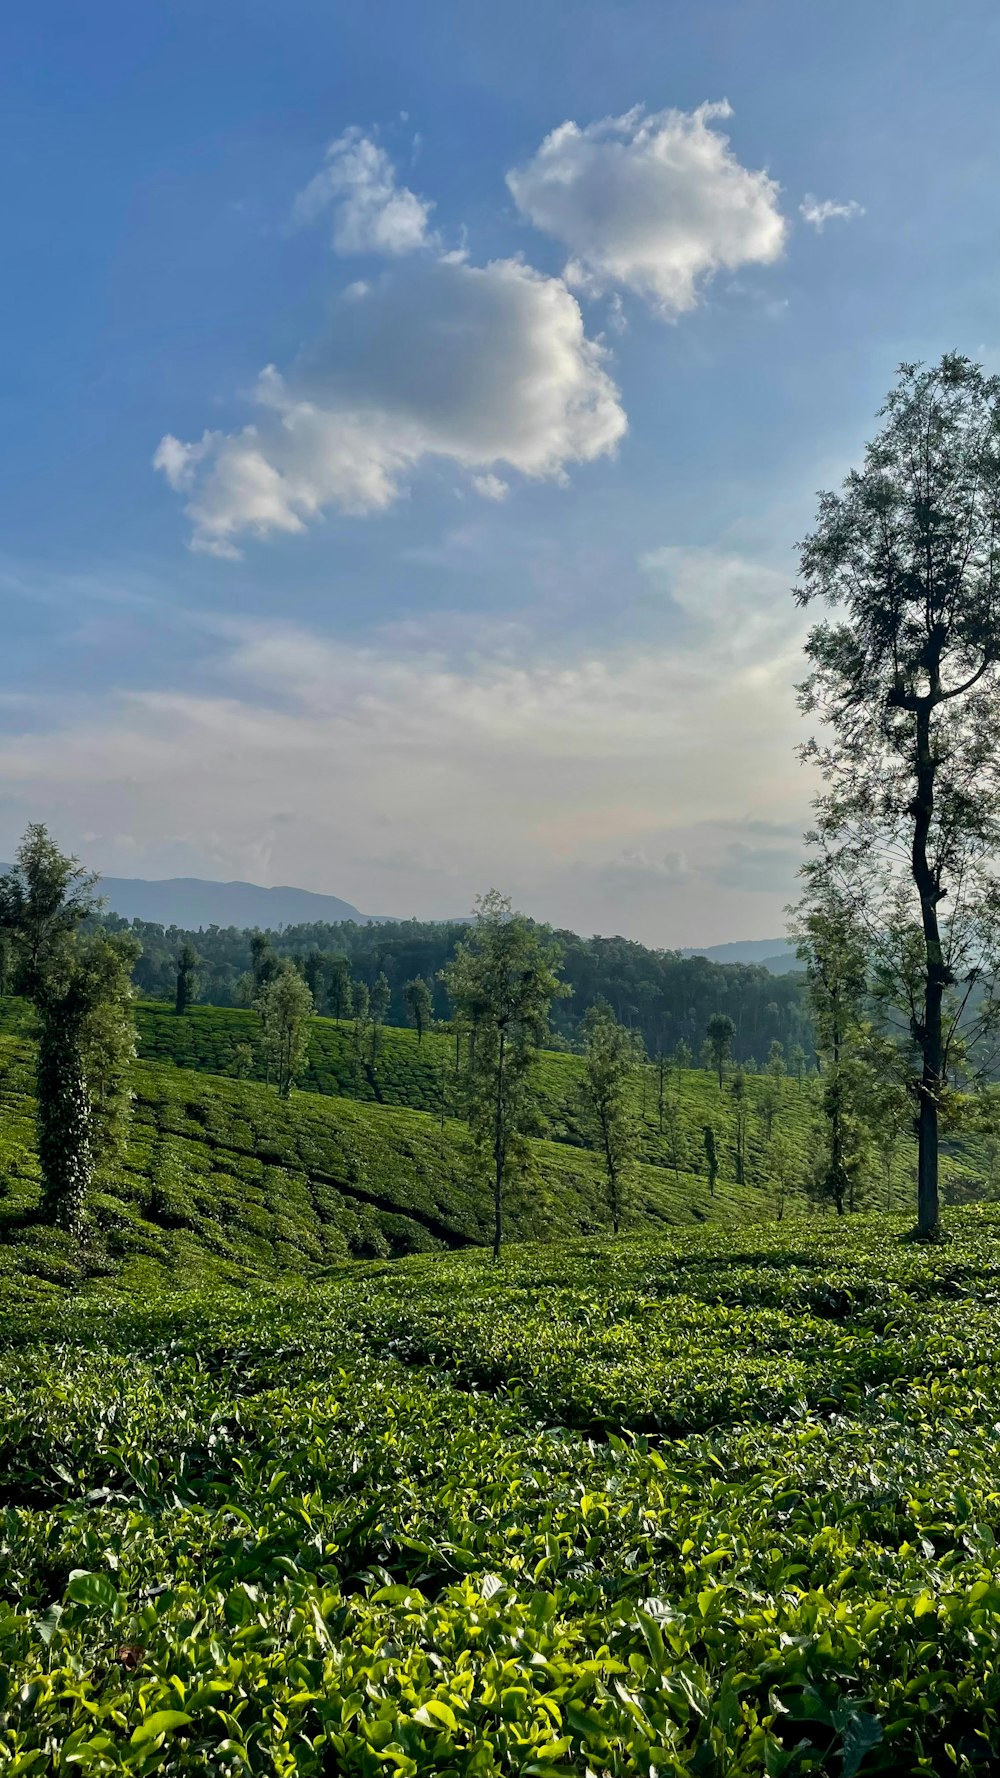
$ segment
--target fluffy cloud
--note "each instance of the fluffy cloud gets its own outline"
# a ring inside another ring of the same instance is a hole
[[[570,120],[551,132],[530,161],[508,174],[508,185],[520,210],[537,227],[563,244],[572,256],[564,274],[569,282],[600,290],[623,287],[641,296],[667,318],[695,308],[704,282],[720,269],[774,262],[782,252],[787,228],[778,206],[778,187],[766,173],[742,167],[716,123],[732,114],[727,104],[705,104],[690,113],[674,110],[648,114],[640,108],[581,128]]]
[[[842,201],[826,200],[821,201],[811,194],[807,194],[799,209],[800,214],[806,222],[815,228],[817,232],[822,232],[827,222],[831,220],[841,220],[848,221],[865,214],[864,207],[855,200]]]
[[[395,257],[427,245],[430,204],[396,181],[395,169],[387,152],[356,128],[348,129],[328,147],[325,165],[296,198],[294,213],[297,220],[309,223],[328,211],[332,212],[332,236],[334,249],[341,254],[379,253]]]
[[[194,444],[165,436],[153,460],[174,489],[186,495],[194,547],[225,556],[237,555],[240,536],[299,531],[327,506],[353,516],[382,510],[400,495],[405,474],[426,458],[442,458],[480,475],[479,490],[496,499],[502,490],[497,465],[531,477],[560,477],[568,465],[613,452],[627,424],[601,345],[587,338],[579,305],[564,283],[510,259],[478,267],[450,258],[416,260],[341,304],[327,335],[305,356],[287,380],[272,368],[262,375],[256,392],[260,418],[236,434],[207,432]]]

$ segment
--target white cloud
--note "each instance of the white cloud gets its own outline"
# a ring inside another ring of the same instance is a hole
[[[643,553],[638,564],[654,586],[661,588],[684,617],[694,643],[709,651],[713,659],[738,658],[748,666],[758,659],[770,664],[796,654],[801,644],[801,624],[795,621],[790,605],[788,576],[767,565],[739,555],[704,549],[667,546]]]
[[[237,555],[240,536],[300,531],[327,506],[353,516],[383,510],[400,495],[406,474],[425,459],[441,458],[474,472],[493,473],[499,465],[533,478],[562,477],[567,465],[613,452],[627,424],[601,345],[587,338],[579,304],[563,283],[510,259],[476,267],[450,258],[414,261],[339,308],[326,337],[301,361],[287,381],[273,367],[263,373],[256,391],[260,419],[236,434],[207,432],[193,445],[166,436],[153,459],[174,489],[186,494],[194,547],[224,556]]]
[[[806,222],[815,228],[817,232],[822,232],[827,222],[831,220],[841,220],[848,221],[865,214],[864,206],[854,200],[843,201],[827,200],[821,201],[811,194],[807,194],[799,207],[800,214]]]
[[[334,249],[344,255],[374,253],[397,257],[427,245],[430,204],[397,182],[394,166],[387,152],[356,128],[348,129],[329,146],[324,167],[297,196],[294,208],[295,219],[309,224],[329,210],[332,214]]]
[[[472,485],[475,491],[482,497],[495,502],[501,502],[506,498],[510,490],[509,484],[499,477],[492,473],[472,476]]]
[[[617,287],[633,290],[668,319],[695,307],[705,282],[719,269],[775,261],[782,252],[787,228],[778,206],[779,187],[765,172],[742,167],[715,122],[731,115],[728,104],[703,104],[689,114],[675,109],[649,114],[641,108],[582,127],[570,120],[551,132],[530,161],[507,174],[508,185],[523,215],[570,250],[566,280],[599,291]]]

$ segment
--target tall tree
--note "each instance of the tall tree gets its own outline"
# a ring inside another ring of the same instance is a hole
[[[316,947],[312,947],[301,960],[301,973],[312,995],[314,1010],[318,1014],[326,1010],[328,971],[329,959]]]
[[[805,648],[811,669],[801,692],[802,707],[822,717],[829,739],[805,750],[819,762],[827,787],[817,800],[818,843],[865,900],[873,932],[896,941],[885,949],[880,979],[888,1001],[907,1007],[914,1059],[910,1077],[918,1134],[917,1230],[925,1239],[936,1236],[939,1222],[939,1116],[951,1038],[974,987],[985,988],[976,1016],[980,1025],[994,1018],[1000,903],[994,865],[1000,847],[1000,381],[958,355],[946,355],[935,368],[905,364],[880,414],[884,426],[838,494],[821,495],[817,528],[802,546],[800,604],[824,600],[838,616],[813,628]],[[949,989],[957,990],[954,1010],[945,1005]]]
[[[371,1038],[371,1062],[373,1068],[377,1067],[381,1049],[382,1029],[391,1004],[391,991],[389,981],[382,971],[376,980],[370,996]]]
[[[262,1047],[267,1064],[269,1077],[274,1079],[280,1097],[289,1098],[295,1081],[302,1073],[308,1054],[309,1023],[313,1010],[312,995],[301,975],[291,962],[285,961],[266,983],[255,1003],[261,1021]]]
[[[328,961],[328,1005],[330,1017],[340,1020],[347,1016],[351,1006],[350,968],[347,958],[337,955],[331,955]]]
[[[749,1101],[746,1072],[738,1067],[730,1084],[730,1092],[732,1096],[734,1109],[734,1165],[737,1184],[746,1184],[747,1172],[749,1110]]]
[[[252,933],[250,942],[251,970],[254,994],[258,995],[278,973],[281,963],[273,947],[270,934],[259,930]]]
[[[723,1088],[725,1064],[731,1054],[732,1044],[736,1029],[734,1022],[728,1015],[718,1013],[711,1015],[706,1028],[706,1038],[710,1048],[713,1065],[717,1073],[719,1088]]]
[[[559,951],[542,931],[513,910],[509,899],[492,889],[477,902],[475,923],[470,937],[459,943],[454,959],[443,975],[459,1019],[467,1023],[470,1033],[468,1082],[470,1127],[478,1151],[490,1155],[494,1205],[494,1259],[499,1257],[502,1243],[504,1191],[526,1156],[526,1139],[536,1115],[531,1066],[547,1027],[548,1009],[554,996],[565,993],[558,975]]]
[[[634,1103],[637,1056],[633,1035],[619,1023],[608,1003],[601,1001],[589,1007],[583,1022],[584,1069],[581,1083],[585,1116],[604,1166],[613,1230],[617,1235],[627,1203],[628,1187],[635,1168],[637,1131]]]
[[[782,1083],[787,1073],[783,1043],[775,1039],[771,1044],[758,1095],[758,1104],[764,1129],[765,1142],[769,1144],[772,1138],[775,1120],[782,1104]]]
[[[177,957],[175,995],[175,1012],[183,1016],[196,998],[199,990],[198,971],[200,960],[194,947],[190,941],[185,941]]]
[[[13,868],[0,879],[0,926],[10,946],[14,985],[33,1002],[38,1020],[37,1115],[43,1217],[78,1238],[83,1234],[87,1197],[95,1174],[111,1165],[124,1148],[131,1105],[130,1068],[135,1053],[131,977],[139,949],[129,934],[81,933],[82,922],[97,909],[96,879],[84,871],[76,859],[62,854],[43,826],[35,824],[27,829]]]
[[[353,1016],[352,1041],[355,1082],[356,1087],[360,1087],[364,1070],[365,1039],[370,1023],[370,996],[367,984],[360,980],[352,984],[351,1001]]]
[[[864,1028],[868,989],[869,953],[860,911],[832,874],[825,861],[820,858],[805,865],[806,894],[793,915],[792,934],[805,969],[817,1050],[822,1064],[822,1108],[825,1138],[816,1157],[816,1191],[831,1201],[841,1215],[854,1192],[863,1149],[859,1096],[864,1081],[856,1053]]]
[[[703,1127],[703,1141],[710,1195],[714,1197],[718,1174],[718,1154],[716,1134],[714,1124],[708,1123]]]
[[[433,1000],[431,990],[426,980],[418,976],[409,981],[404,988],[404,999],[409,1019],[416,1031],[419,1045],[431,1021],[433,1010]]]
[[[126,935],[78,935],[47,974],[36,1002],[38,1017],[37,1106],[39,1159],[43,1178],[43,1216],[79,1239],[83,1231],[87,1198],[95,1176],[107,1170],[124,1152],[132,1100],[130,1080],[135,1048],[131,977],[139,946]]]

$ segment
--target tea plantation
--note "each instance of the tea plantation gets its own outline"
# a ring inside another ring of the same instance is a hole
[[[906,1242],[903,1224],[871,1217],[513,1248],[496,1267],[478,1250],[330,1267],[324,1279],[168,1291],[152,1261],[133,1260],[131,1291],[104,1286],[11,1304],[1,1375],[0,1767],[5,1773],[375,1775],[577,1775],[994,1773],[1000,1763],[1000,1317],[1000,1219],[989,1207],[950,1211],[947,1242],[930,1250]]]
[[[307,1093],[357,1100],[360,1104],[423,1111],[433,1118],[458,1110],[452,1038],[430,1032],[420,1044],[412,1030],[384,1027],[374,1068],[367,1048],[359,1059],[352,1024],[323,1018],[311,1021],[309,1063],[298,1086]],[[714,1076],[698,1068],[682,1071],[676,1082],[678,1113],[676,1138],[659,1125],[657,1071],[651,1064],[642,1070],[636,1089],[639,1152],[644,1162],[688,1179],[687,1199],[695,1179],[702,1178],[693,1198],[700,1212],[705,1199],[703,1132],[707,1122],[716,1129],[721,1179],[734,1182],[735,1112],[730,1092],[720,1091]],[[146,1062],[231,1077],[252,1054],[252,1079],[262,1080],[263,1071],[257,1047],[260,1026],[252,1011],[196,1005],[180,1018],[163,1002],[144,1002],[137,1007],[139,1052]],[[588,1142],[581,1105],[582,1060],[576,1055],[543,1050],[536,1069],[541,1131],[548,1140],[579,1150]],[[970,1133],[943,1142],[942,1184],[947,1202],[996,1194],[995,1164],[988,1161],[982,1141]],[[784,1079],[779,1087],[777,1120],[793,1154],[795,1185],[808,1174],[814,1143],[815,1104],[809,1083]],[[760,1187],[769,1194],[764,1214],[773,1209],[765,1157],[766,1139],[760,1108],[763,1078],[748,1077],[747,1181],[759,1191],[756,1200],[742,1197],[745,1208],[761,1213]],[[916,1148],[906,1139],[900,1142],[890,1181],[891,1209],[908,1203]],[[32,1017],[24,1002],[0,997],[0,1033],[27,1034]],[[884,1208],[886,1186],[881,1178],[869,1184],[868,1200]],[[601,1226],[592,1221],[547,1228],[550,1233]],[[522,1227],[524,1235],[541,1231]]]
[[[488,1181],[474,1161],[464,1124],[418,1112],[305,1093],[283,1102],[271,1088],[171,1067],[140,1064],[135,1071],[135,1116],[126,1163],[91,1199],[93,1233],[85,1270],[117,1272],[144,1261],[184,1280],[303,1272],[352,1257],[377,1257],[482,1243],[490,1234],[492,1209]],[[24,1039],[0,1038],[0,1279],[35,1289],[72,1282],[81,1270],[68,1239],[34,1220],[39,1191],[34,1131],[32,1048]],[[603,1175],[592,1152],[540,1139],[531,1143],[528,1170],[508,1205],[511,1236],[524,1239],[604,1230],[608,1225]],[[722,1178],[712,1197],[704,1178],[649,1165],[638,1168],[630,1202],[630,1224],[647,1228],[719,1217],[744,1220],[767,1213],[767,1194]]]

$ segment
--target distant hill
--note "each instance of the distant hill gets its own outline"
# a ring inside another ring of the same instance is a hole
[[[709,947],[691,947],[682,949],[680,954],[687,957],[700,956],[719,964],[745,963],[762,965],[775,974],[785,974],[799,966],[794,949],[787,940],[779,938],[751,941],[731,942]]]
[[[123,917],[194,930],[214,925],[223,927],[275,929],[283,926],[352,920],[364,925],[370,918],[339,897],[286,886],[267,888],[243,881],[222,882],[193,878],[153,880],[101,877],[100,889],[113,912]]]

